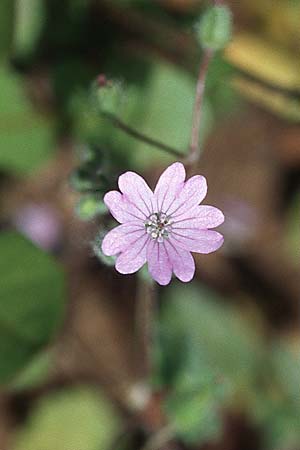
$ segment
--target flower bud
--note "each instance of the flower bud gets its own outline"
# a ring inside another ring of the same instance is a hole
[[[115,115],[118,113],[120,106],[122,94],[122,86],[120,82],[116,81],[109,80],[103,75],[99,75],[94,84],[93,82],[92,94],[97,108],[100,113],[107,113]]]
[[[210,8],[205,12],[198,23],[196,27],[196,31],[198,39],[200,43],[203,48],[213,50],[213,51],[220,50],[226,47],[231,38],[232,32],[232,17],[230,9],[227,6],[219,5]]]

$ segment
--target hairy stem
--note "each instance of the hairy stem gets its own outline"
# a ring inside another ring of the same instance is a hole
[[[116,127],[120,129],[132,137],[149,145],[157,148],[164,151],[177,158],[181,158],[185,155],[179,151],[151,137],[147,136],[136,130],[132,128],[110,113],[104,112],[103,115]]]
[[[209,66],[214,54],[212,50],[207,49],[204,53],[201,63],[197,82],[195,99],[193,116],[192,125],[190,148],[188,159],[189,162],[193,163],[197,161],[200,155],[199,136],[203,105],[203,101],[205,89],[207,74]]]

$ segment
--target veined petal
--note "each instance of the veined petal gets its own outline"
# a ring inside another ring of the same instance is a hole
[[[127,247],[127,249],[118,256],[115,266],[117,271],[122,274],[130,274],[136,272],[146,263],[147,245],[149,240],[149,236],[144,233],[143,235],[138,238]]]
[[[182,187],[186,176],[185,169],[182,163],[176,162],[169,166],[162,174],[159,179],[154,192],[156,210],[165,212],[170,206],[174,202],[176,195]]]
[[[191,212],[186,212],[176,217],[173,222],[175,228],[194,228],[203,229],[214,228],[220,225],[224,222],[224,216],[221,210],[212,206],[204,205],[200,205],[190,211]]]
[[[204,199],[207,193],[207,183],[205,177],[200,175],[196,175],[186,181],[178,195],[178,197],[168,210],[164,211],[174,219],[175,218],[184,212],[187,211],[196,206]]]
[[[134,204],[137,209],[145,216],[143,217],[148,217],[153,211],[153,193],[143,178],[137,174],[129,171],[125,173],[120,176],[118,181],[119,187],[121,191],[130,202]]]
[[[123,251],[140,237],[145,235],[145,230],[139,222],[133,222],[129,223],[123,224],[116,227],[107,233],[103,240],[102,245],[102,249],[103,253],[107,256],[114,256],[118,254]]]
[[[174,246],[180,247],[188,251],[206,254],[213,252],[219,249],[222,245],[224,240],[223,236],[219,233],[215,231],[209,230],[187,229],[173,229],[170,236],[170,240]]]
[[[195,264],[194,259],[190,252],[181,248],[174,246],[171,241],[167,240],[165,242],[166,249],[173,268],[173,271],[177,278],[183,282],[189,282],[193,278],[195,271]]]
[[[164,244],[165,243],[159,243],[155,240],[150,240],[147,250],[147,256],[148,268],[151,275],[160,285],[167,285],[171,281],[172,273],[172,266]]]
[[[116,191],[109,191],[104,197],[104,201],[110,211],[112,215],[118,222],[123,223],[131,221],[141,219],[139,220],[144,221],[145,217],[144,213],[141,212],[136,206],[123,196],[120,192]]]

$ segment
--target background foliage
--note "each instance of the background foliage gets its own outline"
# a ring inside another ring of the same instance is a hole
[[[135,331],[136,293],[148,280],[144,272],[132,277],[119,277],[99,249],[100,238],[111,225],[102,197],[107,190],[115,187],[118,174],[129,169],[139,171],[153,184],[160,172],[174,157],[130,135],[117,126],[118,121],[185,154],[189,140],[196,75],[202,55],[193,33],[209,2],[198,0],[2,0],[0,4],[0,231],[0,449],[37,450],[138,450],[164,435],[167,439],[159,448],[229,450],[290,450],[300,448],[299,342],[299,274],[297,266],[299,241],[300,89],[300,4],[298,0],[270,0],[230,2],[235,26],[234,37],[224,51],[217,54],[209,70],[201,130],[203,150],[197,171],[206,175],[210,189],[208,201],[225,210],[225,247],[217,254],[196,258],[197,278],[189,285],[176,284],[160,291],[155,318],[151,401],[146,403],[148,390],[141,383],[139,343]],[[101,86],[101,73],[111,80],[108,88]]]

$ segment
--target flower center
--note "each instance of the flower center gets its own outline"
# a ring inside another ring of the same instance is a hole
[[[171,220],[169,216],[162,212],[154,213],[149,216],[145,222],[145,227],[147,232],[153,240],[157,240],[159,242],[163,242],[164,239],[169,237],[171,230]]]

